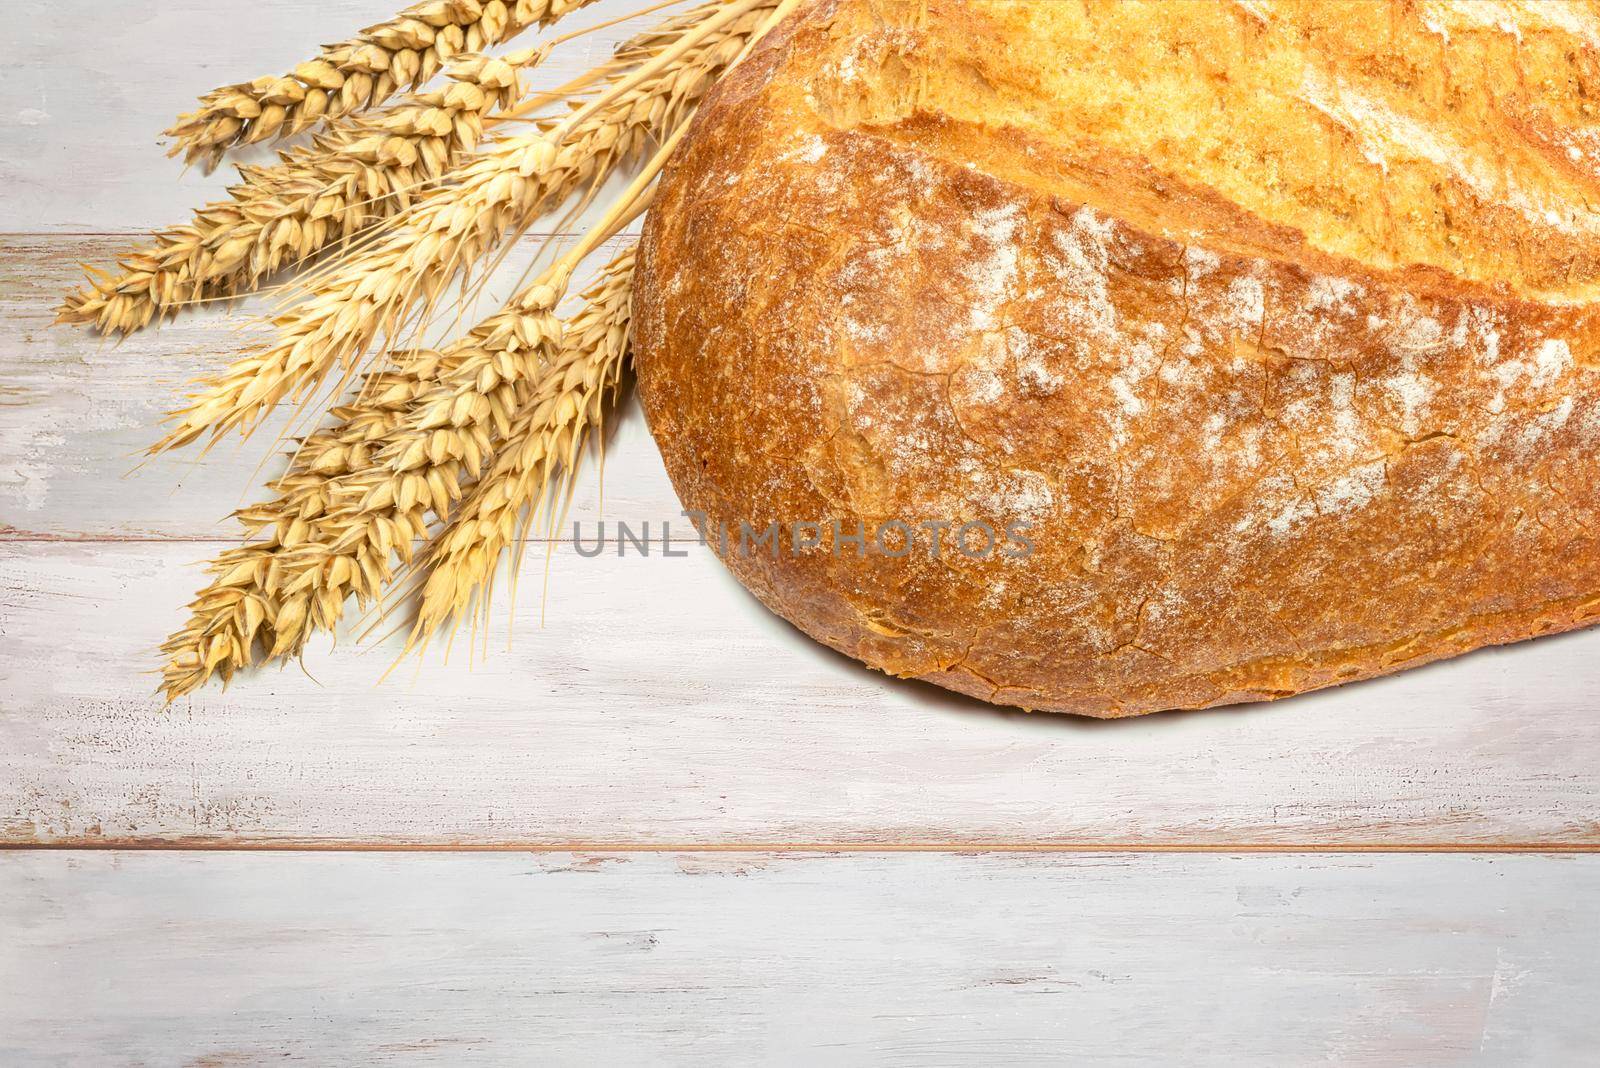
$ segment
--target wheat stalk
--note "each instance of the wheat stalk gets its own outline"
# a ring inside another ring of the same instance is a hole
[[[240,358],[218,377],[202,382],[166,437],[151,450],[160,452],[209,434],[213,439],[235,429],[247,432],[283,397],[308,395],[336,366],[348,368],[380,336],[396,337],[419,306],[430,306],[454,275],[490,254],[509,235],[522,232],[540,215],[581,188],[595,186],[617,166],[682,121],[721,71],[741,53],[774,0],[736,0],[681,35],[680,39],[573,116],[541,132],[499,141],[457,172],[453,183],[429,193],[371,246],[350,257],[329,277],[315,279],[304,301],[273,319],[279,335],[274,343]]]
[[[310,145],[285,152],[275,167],[240,167],[241,182],[228,190],[229,199],[212,203],[197,211],[192,222],[155,233],[154,242],[120,259],[121,274],[92,276],[88,287],[70,295],[58,310],[57,322],[90,324],[103,332],[128,333],[201,299],[239,295],[281,269],[304,262],[335,243],[349,241],[364,228],[411,205],[415,188],[437,179],[477,146],[493,110],[508,108],[517,96],[517,69],[534,66],[544,56],[543,48],[492,59],[476,55],[457,56],[447,65],[451,86],[412,95],[380,115],[347,117],[336,121]]]
[[[416,351],[397,354],[393,369],[368,375],[356,402],[334,409],[338,425],[310,436],[299,449],[289,472],[273,484],[277,499],[239,513],[248,531],[261,539],[226,552],[211,566],[212,582],[193,602],[190,623],[166,642],[163,687],[169,700],[264,658],[296,655],[313,633],[335,627],[349,598],[370,604],[394,578],[395,559],[422,583],[422,600],[410,645],[487,595],[488,576],[519,528],[519,516],[569,482],[585,433],[600,421],[603,401],[614,388],[625,356],[633,250],[613,261],[586,295],[590,302],[563,329],[553,315],[572,273],[583,258],[649,207],[654,179],[687,128],[680,120],[640,173],[592,229],[505,308],[444,352]],[[730,62],[738,62],[797,0],[750,0],[744,13],[764,7],[769,14],[744,40]],[[443,527],[422,568],[413,561],[413,543],[430,535],[430,518]],[[587,121],[580,107],[573,129]],[[612,99],[632,90],[612,89]]]
[[[431,544],[420,570],[425,575],[410,644],[416,645],[441,626],[468,613],[480,590],[486,607],[491,576],[505,550],[517,540],[520,529],[533,522],[540,504],[561,496],[560,487],[569,484],[588,431],[601,425],[605,401],[617,388],[627,350],[635,251],[631,248],[604,269],[597,283],[583,294],[586,304],[565,326],[558,350],[538,375],[509,429],[510,447],[501,451],[441,534]]]
[[[320,121],[380,104],[399,89],[418,86],[430,80],[443,64],[461,52],[477,52],[505,42],[532,26],[547,26],[592,0],[425,0],[389,20],[363,30],[353,38],[323,48],[320,55],[285,74],[222,87],[202,96],[198,110],[181,116],[166,133],[174,140],[168,155],[183,153],[189,162],[198,161],[209,172],[231,147],[291,136],[311,128]]]

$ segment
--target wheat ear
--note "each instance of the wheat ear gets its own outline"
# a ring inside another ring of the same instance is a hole
[[[342,42],[324,47],[318,57],[303,63],[284,75],[221,87],[201,97],[199,109],[181,116],[166,133],[174,140],[168,155],[183,153],[188,161],[201,163],[209,172],[231,147],[295,135],[326,119],[378,105],[399,89],[421,85],[431,79],[443,63],[462,52],[477,52],[503,43],[532,26],[546,26],[595,0],[427,0]]]
[[[169,700],[195,689],[214,674],[228,680],[236,670],[263,660],[297,655],[311,635],[335,628],[350,597],[365,605],[378,596],[393,574],[393,556],[409,562],[414,542],[429,536],[428,515],[446,518],[464,483],[476,475],[509,425],[519,394],[509,375],[498,372],[546,348],[559,327],[546,306],[555,299],[550,291],[528,292],[444,351],[417,350],[402,355],[394,369],[367,377],[358,403],[335,410],[338,425],[308,437],[296,454],[289,472],[272,484],[276,499],[237,513],[252,541],[223,553],[209,568],[214,580],[192,602],[189,624],[165,643],[163,688]],[[446,432],[415,435],[414,428],[441,393],[472,395],[470,410]],[[396,440],[425,442],[421,456],[396,456]],[[398,472],[391,466],[399,458],[410,465]]]
[[[58,310],[57,322],[89,324],[107,333],[129,333],[201,299],[239,295],[283,268],[305,262],[329,246],[350,239],[366,227],[411,205],[416,188],[439,178],[478,145],[491,112],[510,107],[517,95],[517,70],[535,65],[545,53],[539,48],[494,59],[473,55],[456,56],[446,67],[454,84],[408,97],[379,115],[340,118],[310,145],[285,152],[275,167],[240,167],[241,182],[228,190],[228,198],[199,208],[191,222],[155,233],[153,243],[125,255],[119,262],[121,274],[91,276],[89,286],[69,296]]]
[[[202,382],[155,452],[236,430],[249,431],[282,398],[309,394],[337,367],[349,368],[379,336],[395,337],[419,307],[430,305],[452,278],[581,188],[595,186],[617,166],[682,121],[721,71],[742,52],[773,0],[737,0],[683,34],[680,40],[626,78],[626,89],[609,91],[576,122],[564,120],[550,131],[505,139],[456,172],[454,183],[430,192],[374,243],[340,263],[338,271],[315,280],[306,299],[273,319],[279,335],[274,343],[242,357],[218,377]]]
[[[279,628],[288,634],[305,627],[316,609],[308,599],[285,595],[286,581],[297,561],[311,551],[310,528],[326,507],[327,487],[352,470],[363,470],[371,464],[376,444],[402,420],[411,402],[440,372],[441,353],[419,351],[409,354],[392,370],[368,376],[359,404],[332,410],[337,424],[304,440],[288,473],[268,486],[279,496],[269,504],[243,509],[237,514],[249,537],[261,538],[227,550],[207,567],[212,580],[190,605],[190,622],[163,644],[163,689],[169,701],[198,687],[215,674],[227,682],[238,669],[254,663],[280,643]],[[328,581],[373,597],[387,579],[387,559],[380,570],[369,560],[331,566]],[[426,537],[427,530],[382,526],[373,536],[407,554],[414,538]]]
[[[510,446],[501,451],[458,509],[448,526],[430,545],[419,569],[425,576],[409,645],[421,645],[433,631],[468,614],[476,597],[486,606],[491,579],[501,557],[537,515],[540,505],[562,497],[562,488],[570,486],[587,433],[601,425],[605,404],[618,385],[627,350],[635,253],[632,248],[606,266],[596,284],[583,294],[586,305],[565,324],[559,348],[538,375],[509,429]]]

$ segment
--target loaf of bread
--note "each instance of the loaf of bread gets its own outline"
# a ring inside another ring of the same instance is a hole
[[[1588,5],[1520,3],[813,0],[714,91],[671,162],[646,225],[634,307],[639,393],[676,490],[745,586],[809,635],[874,667],[1008,705],[1108,717],[1276,698],[1593,622],[1600,606],[1600,214],[1600,21]]]

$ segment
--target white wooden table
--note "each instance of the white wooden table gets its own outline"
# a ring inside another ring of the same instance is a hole
[[[509,650],[502,625],[486,658],[431,658],[376,685],[395,648],[329,650],[164,708],[154,694],[155,648],[201,581],[200,563],[235,536],[226,513],[259,493],[267,439],[130,468],[183,381],[226,360],[244,342],[221,315],[196,315],[115,346],[49,322],[80,261],[105,262],[139,230],[171,222],[226,183],[166,161],[153,138],[206,87],[290,66],[317,43],[389,13],[385,0],[173,1],[16,0],[0,75],[0,842],[0,1063],[747,1062],[941,1063],[1592,1064],[1600,1054],[1600,631],[1545,640],[1279,704],[1105,724],[1006,712],[864,671],[767,615],[709,556],[584,559],[554,543],[546,598],[532,552]],[[603,515],[635,522],[676,518],[677,506],[638,412],[629,404],[608,447]],[[543,74],[554,82],[603,54],[624,28],[586,38]],[[603,514],[592,468],[577,502],[586,523]],[[627,10],[607,1],[588,20]]]

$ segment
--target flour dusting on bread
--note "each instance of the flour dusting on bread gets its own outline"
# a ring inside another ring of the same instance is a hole
[[[1255,0],[1223,4],[818,0],[717,90],[667,174],[645,235],[636,338],[641,397],[685,505],[735,523],[791,519],[1028,526],[1033,551],[1023,557],[916,552],[891,560],[838,551],[726,559],[761,599],[820,640],[894,674],[918,676],[993,701],[1106,716],[1276,697],[1593,621],[1600,607],[1600,321],[1600,233],[1588,204],[1600,200],[1600,130],[1573,98],[1600,98],[1591,16],[1520,5],[1321,4]]]

